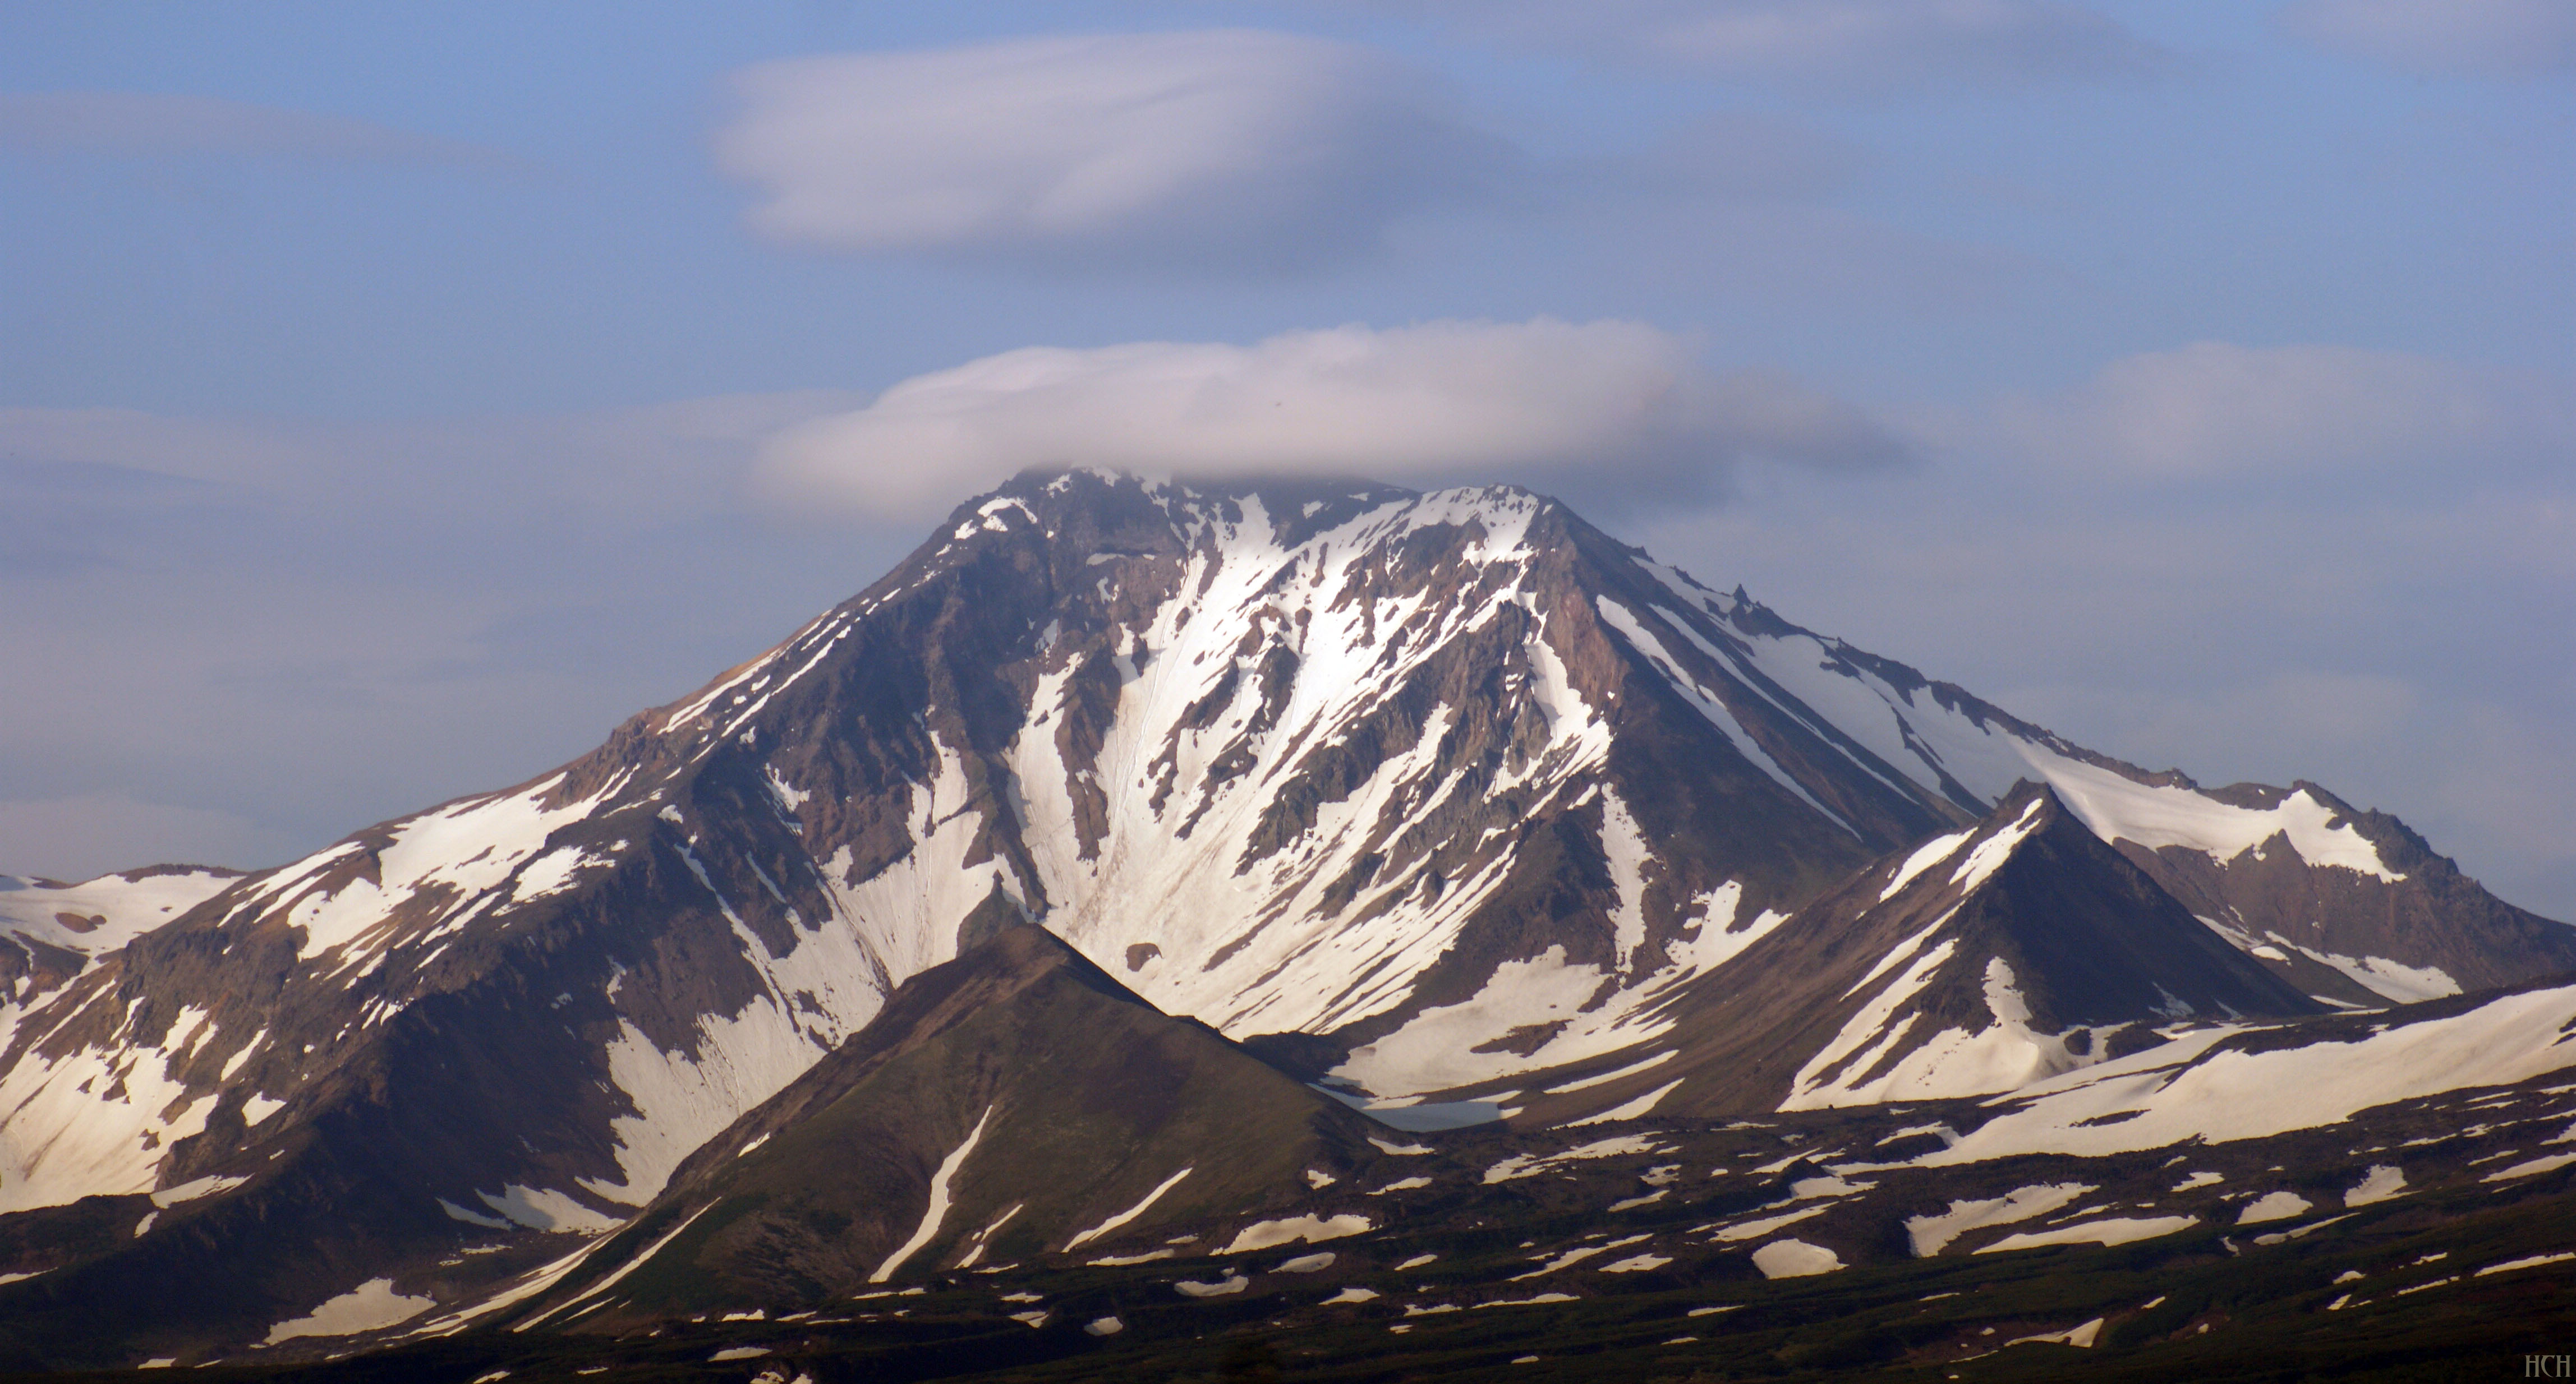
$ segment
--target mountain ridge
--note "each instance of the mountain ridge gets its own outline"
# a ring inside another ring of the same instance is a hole
[[[1313,481],[1202,489],[1076,472],[1027,475],[964,507],[886,578],[690,696],[629,718],[596,751],[519,785],[369,827],[297,863],[232,880],[51,988],[16,991],[0,1065],[0,1212],[33,1216],[103,1197],[141,1225],[111,1259],[220,1234],[250,1236],[275,1302],[302,1307],[350,1286],[275,1265],[388,1263],[499,1235],[490,1270],[515,1272],[630,1225],[693,1154],[865,1029],[905,981],[1032,920],[1147,1002],[1241,1039],[1301,1034],[1339,1050],[1335,1079],[1379,1098],[1420,1099],[1596,1068],[1674,1032],[1735,967],[1821,897],[1984,819],[2019,781],[2044,779],[2062,814],[2234,948],[2212,964],[2250,986],[2239,960],[2349,1005],[2576,966],[2576,932],[2519,911],[2409,852],[2417,837],[2311,787],[2209,791],[2084,750],[1907,668],[1802,630],[1743,596],[1720,596],[1539,497],[1504,487],[1431,493]]]

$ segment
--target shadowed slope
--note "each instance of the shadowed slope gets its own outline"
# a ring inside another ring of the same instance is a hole
[[[951,1268],[1021,1262],[1036,1256],[1152,1253],[1175,1225],[1222,1225],[1189,1252],[1202,1255],[1248,1224],[1305,1217],[1343,1234],[1378,1211],[1349,1190],[1381,1155],[1366,1142],[1375,1125],[1264,1065],[1203,1025],[1161,1014],[1043,930],[1018,925],[904,984],[877,1019],[814,1069],[699,1150],[634,1226],[538,1303],[530,1317],[580,1314],[580,1329],[611,1329],[646,1318],[721,1308],[810,1303]]]

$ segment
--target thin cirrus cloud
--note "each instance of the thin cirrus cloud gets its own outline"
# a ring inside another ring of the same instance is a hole
[[[1285,333],[1251,344],[1145,342],[1090,349],[1022,348],[902,382],[861,409],[785,429],[765,447],[756,481],[774,500],[883,518],[935,516],[964,495],[1027,467],[1089,465],[1197,475],[1356,474],[1418,485],[1517,478],[1606,505],[1706,500],[1723,493],[1733,464],[1755,458],[1830,468],[1874,467],[1904,459],[1905,445],[1863,410],[1794,380],[1765,372],[1714,373],[1699,364],[1693,342],[1645,324],[1621,321],[1569,323],[1542,318],[1523,323],[1442,321],[1382,330],[1359,326]]]
[[[360,119],[190,94],[94,90],[0,92],[0,148],[35,153],[150,157],[195,156],[266,156],[311,159],[491,166],[510,163],[509,155],[483,146],[400,130]]]
[[[2254,346],[2204,342],[2115,360],[2072,390],[2006,400],[1974,429],[1987,444],[2059,467],[2129,479],[2182,481],[2422,470],[2501,475],[2566,456],[2576,445],[2576,414],[2569,382],[2398,353],[2328,345]]]
[[[2142,75],[2169,61],[2164,51],[2105,14],[2064,0],[1611,0],[1579,7],[1542,0],[1354,0],[1374,8],[1408,12],[1553,51],[1578,51],[1743,80],[1781,81],[1883,91],[1928,87],[2011,87],[2046,81]]]
[[[2410,70],[2457,75],[2532,76],[2576,70],[2576,5],[2563,0],[2303,0],[2281,12],[2281,22],[2293,33],[2333,50]]]
[[[779,242],[839,251],[918,252],[1061,261],[1299,269],[1368,252],[1397,218],[1430,208],[1506,197],[1523,158],[1510,144],[1451,119],[1423,96],[1429,80],[1369,48],[1259,30],[1028,39],[944,50],[817,56],[760,64],[735,74],[740,109],[714,140],[719,167],[760,192],[750,225]]]

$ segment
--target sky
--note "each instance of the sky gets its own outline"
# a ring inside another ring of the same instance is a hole
[[[1323,468],[1416,485],[1529,483],[1720,588],[1740,584],[1791,620],[1950,680],[2096,750],[2212,782],[2309,780],[2402,817],[2510,902],[2576,920],[2576,4],[2566,0],[1595,0],[1150,0],[1072,5],[0,3],[0,870],[69,878],[166,860],[273,865],[375,821],[531,777],[768,645],[890,568],[953,505],[1025,465],[1085,462],[1204,474]]]

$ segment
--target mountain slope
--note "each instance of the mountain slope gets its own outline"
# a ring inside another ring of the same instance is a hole
[[[1458,1129],[1433,1137],[1438,1153],[1392,1160],[1409,1176],[1365,1193],[1386,1224],[1330,1243],[1233,1252],[1230,1225],[1141,1264],[1050,1261],[912,1273],[829,1306],[678,1314],[612,1332],[592,1326],[658,1268],[558,1297],[508,1329],[433,1338],[310,1372],[329,1379],[664,1377],[1138,1379],[1242,1372],[1273,1359],[1312,1379],[1657,1377],[1685,1369],[1736,1375],[1979,1372],[2009,1378],[2276,1379],[2286,1358],[2313,1375],[2441,1373],[2467,1357],[2543,1349],[2576,1315],[2565,1264],[2576,1259],[2576,1161],[2566,1069],[2576,1061],[2576,991],[2560,984],[2282,1024],[2214,1027],[2002,1097],[1790,1111],[1751,1120],[1637,1120],[1613,1130]]]
[[[2572,964],[2570,930],[2509,908],[2409,852],[2410,834],[2313,791],[2210,793],[2091,754],[1918,673],[1795,628],[1744,596],[1714,594],[1539,497],[1507,488],[1419,494],[1356,482],[1173,486],[1085,472],[1024,477],[961,510],[893,574],[687,700],[630,719],[597,751],[531,782],[369,828],[301,862],[242,878],[0,1011],[0,1214],[98,1222],[23,1263],[15,1301],[48,1300],[84,1274],[176,1272],[221,1249],[247,1316],[332,1302],[399,1267],[454,1259],[454,1292],[578,1250],[649,1205],[688,1156],[869,1024],[901,983],[1020,921],[1036,921],[1153,1004],[1238,1037],[1305,1032],[1340,1076],[1386,1097],[1494,1083],[1603,1058],[1668,1032],[1786,918],[1873,861],[1979,820],[2022,778],[2045,778],[2074,815],[2260,955],[2294,895],[2318,910],[2296,943],[2372,977],[2522,976]],[[2309,987],[2361,983],[2314,957]]]
[[[2207,790],[2176,770],[2151,773],[2073,744],[1948,684],[1790,623],[1738,592],[1731,598],[1699,593],[1696,612],[1660,608],[1655,615],[1679,623],[1703,617],[1722,627],[1731,665],[1756,674],[1796,702],[1829,717],[1916,784],[1980,812],[2024,778],[2046,781],[2087,827],[2119,848],[2211,925],[2319,998],[2377,1007],[2576,970],[2576,930],[2497,900],[2392,815],[2360,811],[2304,780],[2288,790],[2249,783]]]
[[[95,959],[117,950],[137,936],[167,924],[240,876],[240,871],[195,866],[158,866],[106,875],[77,884],[0,874],[0,994],[8,1005],[23,1008],[82,973]]]
[[[1721,1115],[2002,1093],[2166,1040],[2158,1028],[2194,1019],[2279,1019],[2323,1012],[2321,1005],[2212,932],[2122,854],[2103,842],[2045,785],[2023,783],[1977,826],[1942,836],[1863,872],[1750,944],[1732,966],[1674,997],[1668,1031],[1586,1069],[1542,1078],[1539,1094],[1515,1103],[1533,1126],[1601,1115]]]
[[[911,979],[870,1027],[699,1151],[624,1236],[520,1311],[522,1321],[571,1322],[601,1332],[685,1312],[819,1303],[949,1268],[1008,1265],[1042,1255],[1138,1262],[1206,1252],[1247,1234],[1271,1243],[1339,1237],[1368,1227],[1383,1211],[1350,1189],[1386,1158],[1368,1140],[1384,1129],[1280,1075],[1203,1026],[1162,1015],[1041,929],[1013,925],[960,957]],[[1185,1251],[1166,1246],[1171,1226],[1229,1226]]]

